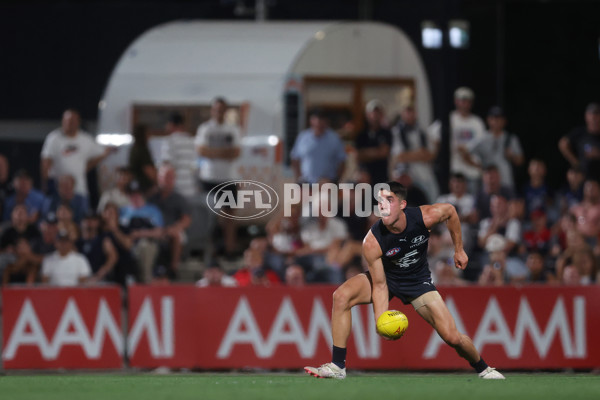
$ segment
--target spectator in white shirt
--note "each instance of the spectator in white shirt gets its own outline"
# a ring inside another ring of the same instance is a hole
[[[87,281],[92,274],[91,267],[87,259],[81,254],[75,251],[73,242],[67,230],[59,230],[55,245],[57,250],[44,258],[42,264],[42,282],[60,286],[76,286]]]
[[[111,148],[104,148],[95,142],[89,134],[80,129],[80,114],[75,109],[67,109],[63,114],[61,127],[49,133],[44,142],[41,153],[41,178],[43,192],[52,193],[55,189],[55,179],[63,175],[73,175],[75,179],[75,193],[88,197],[86,174],[111,153]]]

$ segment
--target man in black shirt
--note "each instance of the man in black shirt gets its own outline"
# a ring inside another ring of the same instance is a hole
[[[359,133],[355,141],[355,146],[357,150],[358,161],[361,166],[369,173],[372,183],[381,182],[386,182],[388,179],[388,161],[392,140],[391,131],[385,127],[383,103],[377,99],[373,99],[366,104],[366,126],[364,130]]]
[[[592,177],[599,178],[591,174],[598,175],[600,168],[600,103],[591,103],[586,107],[585,118],[586,126],[573,129],[569,134],[561,138],[559,142],[559,148],[564,157],[568,160],[573,167],[581,167],[587,178]]]

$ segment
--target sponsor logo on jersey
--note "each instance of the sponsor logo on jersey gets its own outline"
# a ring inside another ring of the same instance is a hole
[[[428,241],[428,238],[425,237],[425,235],[420,235],[418,236],[417,236],[412,239],[411,240],[412,246],[411,244],[410,248],[413,248],[422,244]]]
[[[394,248],[387,251],[386,254],[387,257],[391,257],[395,255],[401,251],[401,248]]]

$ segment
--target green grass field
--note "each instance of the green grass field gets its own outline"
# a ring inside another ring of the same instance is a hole
[[[321,400],[338,399],[384,400],[401,399],[419,400],[432,399],[446,400],[541,399],[600,399],[600,376],[585,374],[507,374],[507,381],[482,381],[473,374],[415,374],[411,373],[350,375],[343,382],[312,378],[301,374],[203,374],[178,374],[161,376],[151,375],[25,375],[0,376],[0,399],[13,400],[29,399],[58,400],[82,399],[86,400],[107,399],[113,400],[122,399],[176,400],[193,399],[262,399],[317,399]]]

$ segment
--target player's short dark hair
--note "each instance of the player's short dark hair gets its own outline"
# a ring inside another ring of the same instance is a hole
[[[401,200],[406,200],[407,198],[407,188],[403,185],[398,182],[394,181],[390,181],[386,183],[389,187],[389,191],[395,194]]]
[[[175,125],[182,125],[184,122],[184,118],[181,113],[177,112],[174,112],[169,115],[168,122],[169,122]]]

